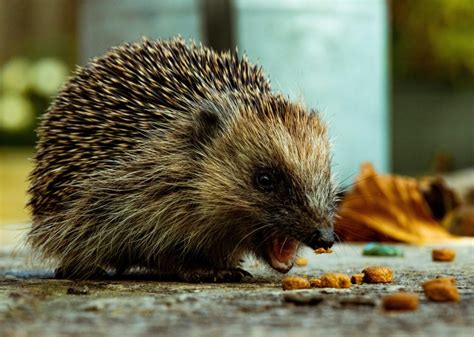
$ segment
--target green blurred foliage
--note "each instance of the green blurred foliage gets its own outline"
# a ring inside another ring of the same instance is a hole
[[[35,134],[34,131],[38,116],[46,110],[52,98],[56,93],[68,75],[69,70],[65,63],[55,58],[46,57],[35,60],[31,60],[23,57],[19,57],[11,60],[5,64],[0,69],[0,144],[14,145],[31,145],[34,141]]]
[[[392,0],[391,5],[393,25],[393,64],[395,77],[404,78],[410,77],[447,83],[453,85],[474,85],[474,0]]]

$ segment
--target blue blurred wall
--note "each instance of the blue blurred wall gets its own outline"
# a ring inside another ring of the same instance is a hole
[[[300,99],[309,106],[319,109],[330,123],[335,153],[334,162],[336,171],[342,180],[357,173],[359,162],[370,160],[380,171],[387,171],[389,167],[389,114],[387,100],[388,91],[387,66],[387,11],[385,1],[375,0],[318,0],[314,1],[300,0],[286,0],[262,1],[236,0],[238,41],[239,46],[248,53],[251,59],[262,64],[272,80],[273,88],[289,94],[296,99]]]

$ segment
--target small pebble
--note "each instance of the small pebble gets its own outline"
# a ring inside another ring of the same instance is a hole
[[[384,256],[401,257],[405,256],[403,250],[397,247],[386,245],[379,243],[368,243],[363,249],[363,250],[362,254],[366,256]]]
[[[75,287],[69,287],[67,290],[67,294],[70,295],[88,295],[89,293],[89,288],[86,286],[77,286]]]

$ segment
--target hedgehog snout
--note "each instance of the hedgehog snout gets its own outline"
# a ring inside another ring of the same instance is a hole
[[[334,237],[333,227],[326,227],[324,228],[319,228],[315,230],[312,234],[307,237],[309,239],[302,241],[312,249],[323,248],[327,249],[331,247],[334,243],[335,240]]]

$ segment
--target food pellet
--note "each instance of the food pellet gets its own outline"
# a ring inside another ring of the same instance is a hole
[[[356,273],[358,274],[353,274],[351,277],[351,283],[353,284],[357,284],[359,285],[363,283],[364,275],[363,273]]]
[[[300,257],[296,258],[295,262],[296,266],[303,267],[303,266],[307,266],[308,264],[308,259],[305,257]]]
[[[460,300],[460,296],[456,287],[456,283],[454,278],[450,277],[445,277],[441,278],[438,278],[427,281],[422,284],[423,289],[425,294],[427,298],[433,301],[441,302],[458,301]]]
[[[410,293],[400,292],[401,293],[396,293],[384,296],[383,299],[383,306],[385,310],[394,310],[398,311],[411,310],[416,310],[419,303],[419,299],[418,295],[414,293]]]
[[[286,276],[282,281],[282,289],[284,290],[305,289],[310,288],[310,283],[308,279],[303,277],[295,276]]]
[[[449,262],[453,261],[457,253],[453,250],[448,248],[439,248],[437,249],[433,249],[432,252],[432,260],[434,261],[445,262]]]
[[[328,254],[333,253],[333,250],[329,248],[328,249],[324,248],[317,248],[317,249],[313,251],[317,254]]]
[[[369,267],[364,269],[362,272],[364,275],[363,281],[367,283],[391,283],[393,279],[393,273],[392,269],[387,267],[381,266],[372,266],[374,267]]]
[[[351,281],[349,276],[344,274],[338,273],[325,273],[321,278],[321,287],[324,288],[350,288],[351,286]]]
[[[309,278],[310,286],[313,288],[321,288],[321,279],[317,278],[311,278],[310,280]]]

